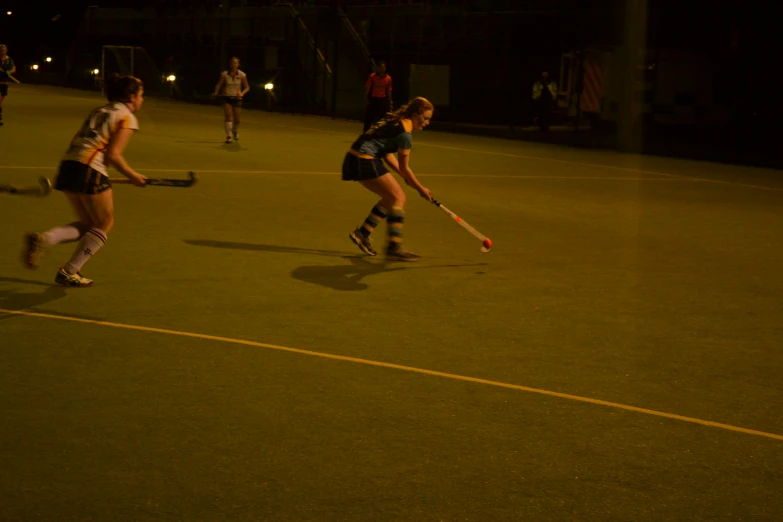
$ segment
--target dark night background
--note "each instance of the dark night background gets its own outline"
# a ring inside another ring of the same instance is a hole
[[[490,124],[505,127],[490,132],[517,137],[509,128],[530,124],[530,86],[545,68],[557,78],[562,53],[597,45],[610,46],[623,44],[623,0],[477,1],[322,1],[292,2],[298,8],[309,6],[318,14],[305,21],[329,60],[349,54],[344,45],[332,48],[335,7],[340,7],[356,28],[364,27],[363,38],[374,60],[386,59],[395,82],[395,101],[399,104],[417,93],[408,92],[408,77],[411,63],[451,65],[450,104],[439,111],[439,122],[444,128],[457,123]],[[643,130],[645,147],[648,152],[760,164],[778,164],[774,154],[777,130],[783,114],[783,103],[776,87],[776,65],[782,61],[779,22],[783,9],[771,3],[647,0],[646,41],[653,60],[659,50],[693,53],[702,61],[694,66],[711,69],[711,102],[727,109],[723,121],[671,126],[657,122],[654,113],[663,109],[654,105]],[[39,62],[41,69],[30,81],[88,88],[87,80],[74,77],[74,68],[82,72],[94,66],[73,57],[97,63],[101,44],[144,46],[161,74],[177,73],[180,97],[195,99],[212,87],[226,53],[243,57],[243,68],[258,82],[271,79],[259,58],[271,43],[257,19],[249,21],[247,36],[235,33],[224,41],[190,34],[188,28],[172,31],[171,19],[179,17],[194,27],[196,18],[220,16],[222,6],[215,0],[194,0],[29,2],[5,1],[0,24],[0,37],[20,70]],[[340,113],[330,99],[316,100],[302,86],[312,82],[289,42],[277,40],[280,51],[278,79],[283,85],[274,109],[304,112]],[[84,20],[90,6],[101,8],[155,9],[157,28],[142,31],[140,25],[153,23],[125,20],[131,34],[108,37],[93,30],[85,32]],[[611,124],[547,139],[580,146],[613,146]],[[232,9],[264,7],[277,2],[254,0],[226,0]],[[355,54],[349,57],[359,70],[358,78],[370,72],[370,64]],[[680,103],[698,94],[691,92],[681,96]],[[47,55],[54,59],[50,65],[42,61]],[[285,40],[295,34],[285,29]]]

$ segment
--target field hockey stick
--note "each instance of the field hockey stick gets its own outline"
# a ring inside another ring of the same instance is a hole
[[[40,197],[47,196],[52,190],[52,185],[50,181],[47,177],[39,177],[39,186],[31,187],[22,187],[11,185],[0,185],[0,193],[6,193],[14,195],[39,196]]]
[[[432,203],[452,217],[456,222],[482,242],[481,252],[490,252],[492,245],[492,241],[463,220],[453,212],[434,199],[432,199]]]
[[[18,84],[22,83],[18,80],[10,73],[1,68],[0,67],[0,72],[4,72],[12,81]]]
[[[195,172],[190,171],[188,174],[188,179],[166,179],[146,178],[146,185],[157,186],[180,187],[190,187],[194,185],[198,178]],[[110,181],[113,184],[131,184],[131,180],[127,178],[111,178]]]

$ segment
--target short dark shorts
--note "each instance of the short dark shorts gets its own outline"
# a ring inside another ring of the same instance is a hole
[[[219,96],[218,99],[221,105],[224,104],[228,104],[236,108],[241,108],[242,104],[242,98],[238,97],[223,96]]]
[[[6,97],[8,94],[8,84],[6,83],[0,83],[0,96]]]
[[[385,165],[381,159],[370,159],[360,158],[349,153],[346,153],[342,169],[342,180],[347,181],[361,181],[379,178],[383,175],[389,172]]]
[[[56,180],[54,186],[55,190],[80,194],[84,194],[93,195],[101,193],[111,188],[111,184],[107,176],[97,171],[89,166],[77,161],[66,160],[61,162]]]

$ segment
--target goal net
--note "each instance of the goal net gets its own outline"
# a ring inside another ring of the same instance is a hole
[[[134,76],[143,81],[145,95],[157,95],[161,96],[169,94],[169,85],[148,53],[141,47],[103,45],[102,50],[100,75],[104,80],[116,73],[122,76]],[[105,95],[105,80],[102,84]]]

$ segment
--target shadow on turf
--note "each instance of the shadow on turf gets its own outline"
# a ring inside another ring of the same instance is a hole
[[[308,254],[335,257],[351,257],[351,254],[340,251],[313,249],[283,246],[232,242],[209,240],[182,240],[186,243],[191,245],[218,248],[237,250],[246,250],[272,252],[293,253]]]
[[[37,307],[65,297],[67,293],[64,287],[51,284],[39,281],[19,279],[15,278],[0,277],[0,283],[18,283],[28,285],[35,285],[48,287],[42,292],[24,292],[13,288],[9,289],[0,288],[0,308],[10,310],[21,310],[34,309]],[[11,317],[11,315],[4,315],[0,312],[0,319]]]
[[[360,281],[365,277],[376,274],[415,269],[467,267],[467,266],[486,266],[488,263],[425,265],[406,263],[388,263],[382,260],[378,261],[371,261],[366,257],[345,256],[351,263],[351,265],[327,266],[302,266],[295,269],[291,272],[291,276],[295,279],[341,291],[357,291],[366,290],[370,286]]]
[[[220,150],[223,150],[234,153],[247,150],[247,149],[242,148],[240,144],[236,142],[230,144],[224,143],[219,146],[213,148]]]
[[[40,311],[36,308],[67,296],[68,288],[51,283],[35,280],[5,277],[0,277],[0,285],[5,283],[42,286],[47,288],[41,292],[25,292],[14,289],[0,288],[0,309],[19,311],[25,311],[45,313],[52,315],[97,321],[104,320],[103,318],[78,314],[70,314],[46,311]],[[0,311],[0,320],[19,316],[12,314],[4,314]],[[83,291],[81,288],[76,291]]]
[[[351,265],[303,266],[294,269],[290,275],[295,279],[342,291],[353,291],[366,290],[369,286],[361,281],[364,277],[380,273],[413,269],[465,267],[472,266],[487,266],[488,263],[427,265],[412,264],[386,263],[380,258],[372,258],[359,254],[354,255],[341,251],[315,249],[247,243],[243,243],[209,240],[182,240],[187,244],[207,247],[240,250],[305,254],[342,258],[350,261]],[[370,259],[379,259],[371,262]]]

